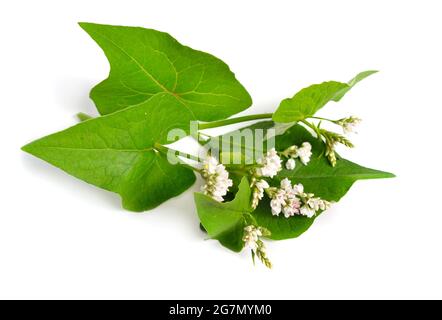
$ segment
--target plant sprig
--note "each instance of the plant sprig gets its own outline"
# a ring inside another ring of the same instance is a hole
[[[24,146],[23,150],[86,182],[120,195],[125,209],[139,212],[153,209],[190,188],[196,182],[196,174],[203,178],[204,182],[200,192],[195,193],[195,201],[202,229],[228,249],[238,252],[249,247],[254,261],[256,256],[267,268],[272,266],[265,249],[264,238],[279,240],[297,237],[308,229],[316,217],[344,195],[356,180],[393,177],[392,174],[363,167],[344,159],[337,159],[334,147],[338,144],[354,147],[346,135],[361,121],[353,116],[331,121],[315,114],[330,101],[337,102],[360,81],[376,71],[364,71],[346,83],[331,81],[315,84],[301,90],[292,97],[283,100],[274,112],[230,117],[252,106],[251,97],[226,64],[214,56],[182,45],[168,34],[151,29],[81,23],[81,27],[92,37],[103,50],[110,63],[110,76],[92,89],[91,94],[100,116],[95,118],[83,113],[78,114],[80,123],[63,131],[39,139]],[[167,145],[187,136],[192,136],[200,142],[203,156],[175,150]],[[214,137],[202,132],[207,129],[227,126],[250,121],[258,122],[239,130]],[[311,120],[329,121],[343,129],[344,134],[326,130]],[[242,163],[227,163],[222,156],[223,151],[230,158],[236,154]],[[231,140],[232,136],[241,137],[236,142]]]

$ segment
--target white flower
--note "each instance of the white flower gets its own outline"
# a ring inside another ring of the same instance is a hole
[[[354,116],[350,116],[349,118],[346,118],[340,121],[339,123],[342,127],[345,134],[356,132],[355,129],[361,122],[363,120],[359,118]]]
[[[272,210],[272,214],[278,216],[281,212],[282,210],[282,206],[286,205],[285,204],[285,193],[283,190],[279,190],[274,196],[271,201],[270,204]]]
[[[331,203],[330,202],[325,200],[321,200],[319,204],[319,209],[324,211],[325,210],[329,209],[331,205]]]
[[[266,229],[262,227],[256,227],[253,225],[249,225],[244,228],[243,237],[242,239],[244,243],[245,247],[247,247],[253,251],[252,257],[254,258],[256,256],[263,264],[271,269],[272,265],[267,255],[266,250],[264,243],[261,239],[262,236],[266,237],[270,235],[270,232]]]
[[[313,209],[308,206],[305,205],[300,208],[300,214],[309,218],[313,217],[315,214],[316,213],[314,209]]]
[[[308,142],[303,142],[301,146],[301,147],[294,145],[286,149],[283,153],[286,157],[295,158],[299,158],[304,165],[307,165],[310,160],[312,153],[312,147],[310,143]],[[293,168],[294,168],[295,162],[291,162],[289,158],[286,164],[286,168],[290,170],[292,170],[290,168],[293,164]]]
[[[286,178],[281,181],[281,189],[285,191],[285,205],[282,210],[284,214],[285,217],[288,218],[294,215],[299,213],[299,209],[301,205],[300,199],[296,196],[298,196],[297,192],[293,187],[289,179]]]
[[[313,211],[325,210],[329,208],[330,206],[330,202],[326,201],[314,196],[313,194],[308,194],[306,203],[310,209],[315,210]]]
[[[257,161],[261,166],[260,167],[256,169],[256,175],[261,176],[273,178],[281,169],[281,163],[282,161],[273,147],[271,150],[267,152],[266,156],[264,158]]]
[[[280,200],[275,198],[270,201],[271,210],[272,214],[277,216],[281,213],[282,207],[281,209],[282,205],[283,204],[279,201]]]
[[[259,195],[259,199],[261,200],[263,196],[264,192],[265,189],[269,188],[269,184],[265,180],[261,179],[256,182],[255,186],[258,191]]]
[[[272,210],[272,214],[278,216],[282,212],[286,218],[294,215],[295,214],[299,213],[300,202],[298,198],[297,198],[290,181],[287,177],[280,182],[280,188],[275,191],[272,196],[272,201],[271,199],[270,205]]]
[[[259,180],[252,185],[254,188],[253,187],[252,205],[253,210],[254,208],[255,210],[258,205],[260,199],[261,200],[263,198],[265,189],[269,188],[269,184],[265,180],[261,179],[262,180]]]
[[[286,191],[290,191],[292,188],[291,182],[288,178],[284,178],[280,183],[280,186],[282,190]]]
[[[306,165],[307,165],[310,160],[310,158],[312,154],[312,147],[310,143],[308,142],[304,142],[302,145],[302,147],[297,149],[297,155],[300,159],[303,164]]]
[[[203,171],[204,169],[207,173],[208,174],[215,174],[218,165],[218,161],[215,157],[209,156],[208,156],[203,163]]]
[[[208,195],[217,201],[221,202],[225,199],[222,198],[227,194],[228,188],[232,186],[233,184],[232,180],[229,177],[229,173],[222,164],[219,164],[217,159],[209,155],[204,161],[202,167],[202,175],[206,182],[206,183],[201,189],[204,194]]]
[[[258,241],[260,236],[262,236],[262,233],[258,227],[257,229],[254,225],[249,225],[244,228],[244,232],[243,239],[242,239],[244,242],[246,247],[247,247],[254,251],[258,248]]]
[[[287,170],[293,170],[295,168],[296,164],[295,160],[293,159],[288,159],[286,163],[286,165],[285,165]]]
[[[320,208],[320,204],[323,201],[318,198],[312,198],[307,201],[307,205],[312,209],[316,211],[318,211]]]
[[[294,185],[293,188],[294,192],[299,195],[299,194],[303,194],[304,192],[304,188],[302,184],[296,184],[298,185]]]
[[[270,205],[272,210],[272,214],[277,216],[281,213],[282,209],[282,207],[286,206],[286,204],[287,192],[283,186],[288,187],[289,184],[290,186],[290,181],[286,178],[281,181],[281,189],[278,189],[273,193],[272,198]]]
[[[286,206],[284,206],[282,211],[283,211],[285,217],[288,218],[295,215],[299,213],[299,209],[301,205],[301,203],[299,199],[295,197],[289,197],[289,198],[286,202]]]
[[[314,197],[314,194],[304,192],[304,188],[302,184],[292,185],[290,179],[286,178],[281,181],[279,189],[273,190],[270,203],[272,214],[278,216],[282,212],[286,218],[293,216],[296,214],[306,216],[310,218],[314,216],[318,210],[325,210],[330,207],[330,203],[317,197]]]

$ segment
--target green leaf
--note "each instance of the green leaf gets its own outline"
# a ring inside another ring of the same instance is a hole
[[[315,84],[301,90],[291,98],[284,99],[279,106],[272,118],[276,122],[283,123],[301,121],[314,115],[317,111],[323,107],[330,101],[338,101],[354,86],[360,81],[377,71],[366,71],[360,73],[354,78],[347,83],[344,83],[333,81],[324,82],[320,84]]]
[[[283,134],[289,129],[293,126],[297,124],[297,122],[291,122],[283,123],[275,122],[273,125],[272,130],[267,134],[265,138],[268,139],[272,139],[272,138]]]
[[[74,176],[89,183],[121,195],[124,207],[129,210],[138,211],[152,209],[170,198],[178,195],[190,187],[195,182],[195,176],[192,171],[182,166],[170,164],[164,155],[160,154],[155,148],[155,144],[166,144],[171,142],[167,140],[167,134],[170,129],[180,129],[189,132],[189,123],[193,118],[192,114],[172,95],[164,93],[158,95],[141,105],[129,108],[109,115],[87,120],[68,129],[48,136],[26,145],[23,150],[48,162]]]
[[[330,166],[324,154],[325,148],[323,143],[316,139],[301,125],[295,125],[284,134],[280,136],[276,137],[276,149],[281,151],[293,145],[300,145],[307,140],[312,146],[312,150],[313,154],[309,163],[305,166],[300,161],[296,160],[296,166],[294,170],[289,170],[283,169],[275,178],[273,182],[277,187],[283,178],[289,178],[293,184],[302,183],[306,192],[312,193],[326,200],[336,202],[340,200],[357,180],[366,179],[391,178],[393,174],[364,167],[344,159],[340,159],[335,167]],[[271,238],[279,240],[297,237],[307,230],[314,223],[314,218],[310,218],[299,216],[294,216],[288,219],[282,216],[276,217],[271,214],[268,200],[261,202],[260,206],[253,212],[258,224],[265,227],[271,231]]]
[[[344,95],[359,82],[364,79],[373,74],[379,72],[374,70],[368,70],[370,71],[365,71],[358,74],[352,79],[347,83],[348,86],[339,92],[334,96],[333,101],[337,101],[341,100]]]
[[[252,103],[251,97],[244,88],[237,80],[226,64],[212,55],[183,46],[168,34],[154,30],[134,27],[113,26],[88,23],[80,23],[81,27],[92,37],[103,50],[109,60],[111,68],[109,77],[94,88],[91,92],[91,96],[101,114],[109,114],[128,107],[146,102],[158,93],[170,93],[182,102],[183,107],[189,109],[198,120],[209,121],[226,118],[248,108]]]
[[[293,145],[300,145],[304,142],[309,142],[312,146],[312,150],[313,154],[311,160],[307,166],[303,165],[300,161],[296,160],[296,166],[294,170],[289,170],[283,169],[270,183],[274,186],[279,186],[281,180],[285,178],[289,178],[293,184],[302,183],[307,192],[311,192],[324,199],[330,201],[339,201],[357,180],[366,179],[389,178],[394,176],[393,174],[363,167],[350,161],[344,159],[340,159],[335,167],[330,166],[324,154],[325,150],[325,146],[322,142],[315,138],[302,126],[298,124],[286,130],[284,134],[275,136],[275,146],[278,151],[282,151]],[[294,216],[288,219],[282,216],[276,217],[271,214],[269,200],[265,197],[260,203],[258,207],[252,214],[255,218],[258,225],[266,228],[272,232],[270,238],[277,240],[292,238],[300,235],[308,229],[314,221],[314,218],[309,218],[301,216]],[[275,124],[271,121],[264,121],[245,128],[262,129],[269,129]]]
[[[327,103],[334,98],[333,97],[348,86],[344,83],[332,81],[319,84],[316,84],[303,89],[297,93],[294,97],[285,99],[282,101],[272,117],[274,121],[283,123],[299,121],[312,116]]]
[[[201,193],[195,193],[195,201],[199,218],[203,226],[211,238],[216,239],[224,246],[236,252],[241,251],[244,246],[243,237],[244,227],[250,224],[250,213],[252,209],[250,205],[251,191],[248,180],[244,177],[239,185],[239,189],[233,201],[221,203],[214,200],[210,197]]]

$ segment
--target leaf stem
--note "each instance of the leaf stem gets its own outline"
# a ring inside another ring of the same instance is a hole
[[[314,116],[308,117],[311,119],[315,119],[327,121],[334,123],[336,123],[336,120],[333,120],[326,118]]]
[[[186,153],[170,148],[167,147],[158,143],[155,143],[154,146],[155,149],[160,152],[164,154],[169,154],[167,153],[172,152],[177,156],[178,156],[192,160],[198,162],[200,162],[200,158],[197,156],[196,156]],[[193,168],[194,169],[198,171],[197,169]]]
[[[309,122],[305,120],[301,120],[301,122],[310,128],[318,135],[318,140],[319,138],[320,140],[322,135],[320,131],[316,126]]]
[[[272,118],[273,113],[265,113],[261,114],[258,114],[245,116],[234,118],[229,119],[210,122],[204,123],[200,123],[198,127],[199,130],[220,127],[233,124],[238,123],[255,120],[264,119],[268,119]]]

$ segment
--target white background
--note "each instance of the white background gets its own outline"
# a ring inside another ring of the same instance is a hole
[[[442,298],[442,230],[440,152],[442,83],[441,1],[255,1],[42,1],[16,1],[2,2],[0,12],[1,161],[0,188],[0,298],[282,298]],[[199,229],[191,191],[146,214],[132,214],[121,209],[118,196],[86,184],[18,150],[24,143],[75,124],[74,114],[80,111],[94,113],[94,106],[87,96],[91,87],[108,76],[108,64],[100,49],[78,25],[78,21],[150,27],[170,33],[182,43],[213,54],[226,61],[252,95],[255,105],[242,114],[272,111],[280,101],[305,86],[327,80],[347,81],[359,71],[378,68],[381,72],[363,81],[338,104],[330,104],[321,114],[336,117],[354,114],[365,119],[356,137],[357,149],[340,151],[348,158],[366,166],[393,172],[398,178],[357,182],[341,202],[317,220],[313,227],[298,239],[267,243],[275,269],[270,271],[259,265],[253,267],[248,252],[239,255],[222,248],[216,241],[204,241],[205,236]]]

